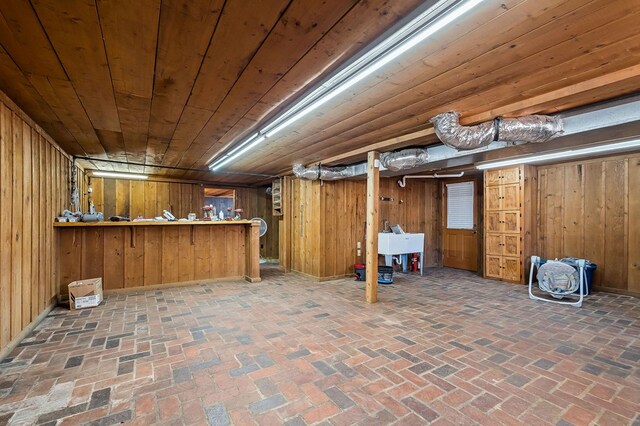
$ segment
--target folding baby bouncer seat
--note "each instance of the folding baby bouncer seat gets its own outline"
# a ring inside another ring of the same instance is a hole
[[[585,279],[586,277],[585,271],[586,259],[577,259],[577,269],[563,262],[556,260],[546,260],[536,256],[532,256],[529,280],[529,295],[530,299],[568,305],[577,307],[581,307],[585,296],[587,292]],[[534,271],[537,267],[538,272],[536,276],[539,290],[551,296],[552,298],[538,296],[533,293],[533,283]]]

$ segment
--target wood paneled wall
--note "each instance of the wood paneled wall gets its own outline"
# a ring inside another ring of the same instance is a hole
[[[203,186],[197,184],[170,182],[143,181],[137,180],[102,178],[93,177],[90,184],[93,189],[92,198],[97,211],[104,213],[105,219],[115,215],[136,217],[140,215],[148,218],[162,215],[163,210],[167,209],[177,217],[185,217],[192,212],[200,215],[204,200]],[[88,207],[84,206],[82,211],[86,211]]]
[[[292,181],[291,202],[291,222],[291,269],[315,277],[320,277],[320,260],[322,255],[320,242],[322,238],[320,231],[320,220],[324,215],[320,208],[320,182],[295,179]]]
[[[640,294],[640,197],[640,154],[627,155],[542,167],[538,167],[538,254],[544,258],[583,257],[597,264],[594,283],[599,288]]]
[[[57,230],[60,256],[58,256],[59,274],[58,291],[64,300],[68,294],[68,284],[73,281],[97,277],[102,277],[105,291],[138,287],[163,285],[197,281],[252,277],[252,262],[247,261],[247,254],[251,254],[254,247],[251,239],[254,227],[248,222],[229,222],[186,224],[154,224],[116,225],[58,226]]]
[[[115,215],[135,217],[141,215],[148,218],[161,215],[164,209],[170,210],[176,217],[185,217],[190,213],[203,214],[201,209],[204,204],[204,188],[202,184],[160,181],[144,181],[123,179],[97,178],[93,177],[90,182],[93,189],[93,200],[96,210],[104,213],[105,219]],[[243,218],[262,217],[267,223],[269,228],[267,234],[261,238],[261,255],[267,258],[278,259],[278,219],[274,219],[271,208],[271,197],[266,195],[266,187],[254,188],[238,187],[234,188],[236,192],[236,207],[244,209]],[[86,203],[82,205],[85,212],[88,208]]]
[[[266,193],[267,187],[259,187],[256,196],[257,204],[255,214],[248,215],[249,211],[245,216],[249,219],[253,217],[262,217],[267,223],[268,229],[266,235],[261,238],[261,248],[260,252],[263,257],[270,259],[279,259],[279,228],[280,222],[279,217],[273,215],[272,202],[272,197]]]
[[[68,157],[41,128],[36,125],[0,92],[0,319],[0,354],[41,313],[56,299],[56,243],[52,225],[55,217],[63,210],[70,207],[69,187],[70,161]]]
[[[364,262],[365,246],[366,181],[336,181],[323,183],[293,179],[292,186],[291,238],[291,269],[322,279],[344,276],[353,273],[353,264]],[[378,228],[382,231],[384,218],[389,220],[389,225],[399,223],[406,232],[425,232],[425,266],[441,266],[441,198],[437,181],[408,180],[404,189],[397,186],[397,179],[386,178],[380,180],[380,196],[393,197],[395,201],[380,201],[380,222]],[[357,255],[357,242],[362,242],[361,256]]]

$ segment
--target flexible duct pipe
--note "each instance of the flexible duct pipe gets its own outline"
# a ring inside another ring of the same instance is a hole
[[[295,164],[293,167],[293,172],[296,177],[306,180],[337,180],[352,177],[361,174],[357,169],[358,165],[347,166],[343,167],[323,167],[319,164],[308,167],[305,167],[301,164]]]
[[[393,171],[397,171],[414,168],[427,163],[429,159],[429,155],[426,149],[416,148],[392,152],[385,152],[380,155],[380,163],[387,169]]]
[[[296,177],[307,180],[338,180],[356,176],[366,173],[366,163],[359,163],[357,164],[340,167],[324,167],[318,164],[309,167],[305,167],[301,164],[294,164],[293,168],[293,172]],[[381,153],[380,160],[381,165],[386,169],[393,171],[397,171],[414,168],[427,163],[429,159],[429,155],[427,149],[415,148],[392,152]]]
[[[514,141],[537,143],[545,142],[563,133],[563,124],[561,118],[539,115],[533,115],[516,118],[499,118],[473,126],[462,126],[459,122],[460,113],[451,111],[434,116],[430,121],[434,125],[436,134],[444,144],[458,150],[469,150],[484,147],[495,141]]]

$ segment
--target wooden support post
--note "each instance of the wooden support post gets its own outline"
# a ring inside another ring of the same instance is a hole
[[[291,236],[292,228],[292,213],[293,211],[291,207],[292,189],[292,178],[288,176],[281,179],[281,196],[282,216],[279,217],[280,221],[279,226],[279,262],[283,272],[287,273],[291,271],[291,246],[292,240]]]
[[[369,303],[377,303],[378,253],[378,237],[379,215],[379,153],[375,151],[368,152],[367,177],[366,229],[366,301]]]
[[[260,276],[259,255],[260,244],[259,241],[259,235],[260,223],[256,221],[245,227],[245,254],[246,258],[245,269],[245,279],[250,282],[260,282],[261,280]]]

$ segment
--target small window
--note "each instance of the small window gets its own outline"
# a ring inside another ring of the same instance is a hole
[[[466,229],[470,230],[474,228],[474,181],[447,184],[447,229]]]
[[[205,205],[211,205],[215,208],[216,212],[220,212],[222,210],[226,216],[233,217],[232,211],[235,207],[235,190],[223,188],[214,188],[208,187],[204,189],[204,199]]]

